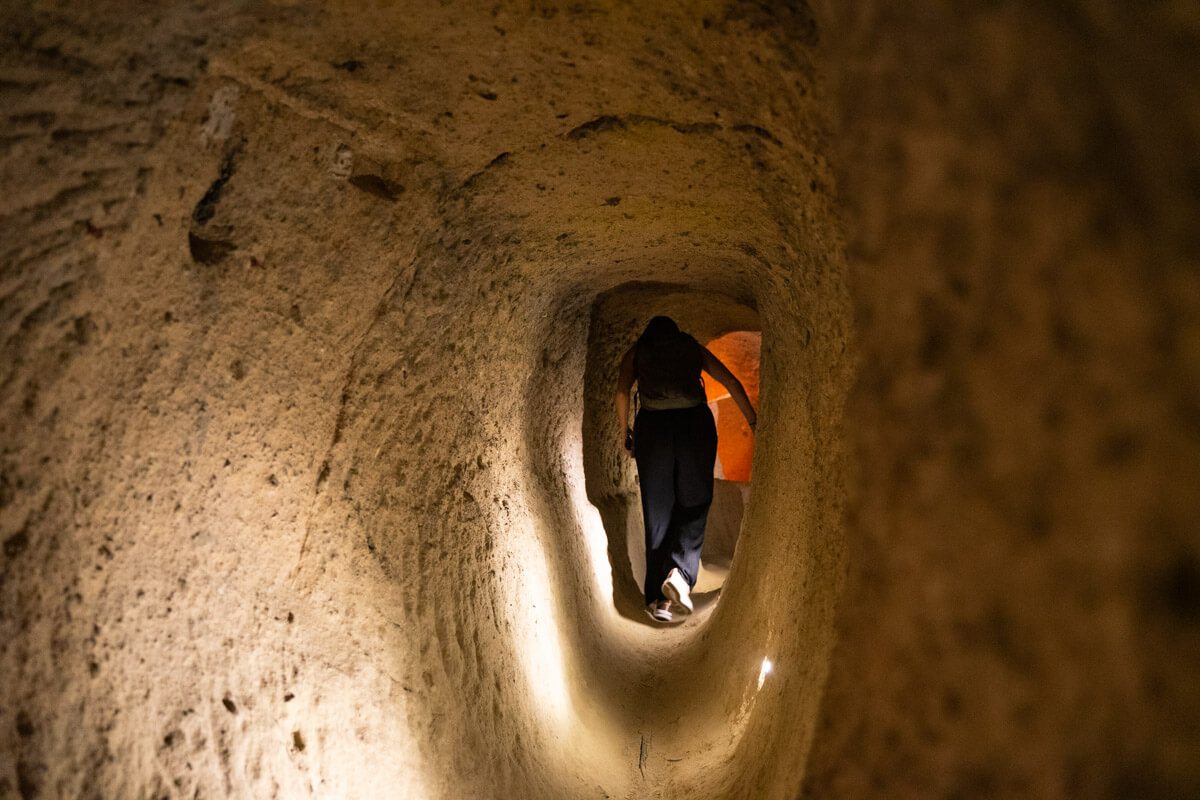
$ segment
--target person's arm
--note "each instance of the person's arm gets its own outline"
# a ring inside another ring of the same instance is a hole
[[[620,445],[628,455],[633,455],[627,447],[627,435],[629,431],[629,416],[630,394],[634,380],[634,357],[636,344],[629,348],[622,360],[619,372],[616,399],[616,411],[618,419],[618,438]]]
[[[745,418],[752,431],[756,428],[757,417],[743,386],[737,378],[721,361],[706,348],[702,346],[702,368],[707,372],[727,389]]]

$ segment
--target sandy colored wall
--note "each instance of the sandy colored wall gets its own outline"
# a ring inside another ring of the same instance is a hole
[[[848,382],[849,303],[843,287],[807,15],[774,16],[749,5],[469,7],[276,4],[143,11],[114,3],[81,9],[13,8],[5,15],[4,294],[3,634],[0,649],[0,795],[28,797],[542,797],[787,795],[795,791],[818,708],[838,574],[839,410]],[[640,298],[719,297],[689,304],[700,336],[760,325],[774,345],[763,357],[763,432],[778,467],[765,467],[724,601],[672,630],[653,629],[612,550],[625,527],[608,528],[589,490],[627,507],[635,476],[617,457],[615,420],[586,412],[611,403],[613,378],[594,357],[629,344],[645,317],[593,330],[598,300],[628,284],[656,287]],[[764,581],[770,574],[795,588],[765,610]],[[757,681],[765,655],[781,664],[768,684]]]
[[[1196,13],[1183,2],[1133,8],[1105,2],[962,4],[932,2],[901,10],[882,3],[827,4],[823,41],[830,51],[831,93],[841,121],[837,163],[861,362],[845,422],[852,463],[848,522],[849,582],[839,612],[839,641],[805,796],[829,797],[1195,797],[1200,795],[1196,679],[1200,606],[1198,337],[1197,44]]]
[[[1097,2],[1053,13],[1019,3],[968,10],[930,1],[901,15],[870,4],[816,10],[750,2],[364,6],[283,2],[147,9],[119,2],[74,6],[7,4],[1,29],[0,363],[0,797],[973,797],[1174,797],[1195,795],[1195,717],[1197,433],[1195,19],[1182,3],[1139,16]],[[664,306],[700,336],[762,328],[761,414],[750,499],[722,600],[675,629],[652,629],[642,615],[625,544],[636,476],[618,452],[606,367]]]

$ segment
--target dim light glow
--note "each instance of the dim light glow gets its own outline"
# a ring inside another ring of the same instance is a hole
[[[584,476],[582,431],[581,426],[577,425],[566,430],[560,438],[561,447],[560,456],[563,472],[567,479],[572,508],[578,525],[583,534],[592,574],[600,596],[612,596],[612,570],[608,558],[608,539],[599,510],[588,500]]]
[[[763,686],[766,678],[773,670],[773,665],[769,658],[764,658],[761,666],[757,684],[760,691]]]
[[[538,589],[551,584],[548,565],[540,546],[528,547],[521,557],[522,573],[517,583],[522,584],[512,599],[525,607],[524,612],[513,619],[513,628],[530,696],[542,712],[543,719],[552,720],[561,733],[567,730],[572,715],[558,622],[553,600]]]
[[[704,382],[709,407],[713,413],[718,433],[718,459],[720,474],[714,477],[741,482],[750,482],[753,457],[754,438],[729,390],[717,380],[711,379]],[[736,331],[709,342],[707,347],[743,385],[751,405],[757,407],[758,401],[761,348],[761,333],[754,331]]]

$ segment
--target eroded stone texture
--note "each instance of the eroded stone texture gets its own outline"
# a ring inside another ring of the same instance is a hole
[[[5,16],[4,301],[2,794],[65,796],[577,797],[744,794],[750,781],[784,794],[797,787],[829,649],[838,556],[838,413],[849,375],[845,353],[849,307],[841,282],[807,12],[776,14],[752,4],[445,7],[427,3],[385,9],[293,3],[150,10],[114,3],[79,9],[23,8]],[[705,336],[759,324],[776,345],[764,360],[762,401],[779,468],[761,470],[762,499],[746,511],[761,535],[743,538],[724,602],[674,631],[652,629],[609,558],[610,540],[587,492],[594,481],[628,500],[632,469],[616,460],[614,420],[585,427],[585,410],[610,404],[615,367],[587,369],[593,355],[626,345],[658,303],[703,291],[689,305]],[[638,318],[593,337],[596,300],[631,282],[648,285]],[[756,701],[761,661],[767,652],[785,665]],[[730,768],[765,743],[792,756]],[[767,606],[763,575],[793,586]],[[823,483],[790,480],[801,469]]]
[[[1181,2],[1140,15],[1098,2],[1052,11],[1030,4],[827,7],[748,2],[342,5],[299,1],[155,8],[120,3],[6,8],[2,23],[0,489],[0,797],[794,797],[806,788],[817,797],[1162,797],[1195,794],[1196,497],[1197,439],[1195,15]],[[635,482],[609,411],[616,361],[651,314],[668,312],[700,337],[762,328],[761,416],[751,497],[721,601],[670,631],[645,624],[627,549]],[[854,311],[859,368],[845,423]],[[849,236],[850,272],[844,275],[838,214]],[[832,158],[841,170],[843,200],[835,204]]]
[[[1103,2],[965,4],[932,2],[913,9],[882,3],[827,4],[828,71],[841,121],[836,153],[861,360],[846,424],[853,465],[849,506],[849,581],[839,618],[840,641],[808,779],[810,797],[1200,797],[1197,595],[1200,402],[1197,153],[1197,14],[1185,2],[1132,7]]]

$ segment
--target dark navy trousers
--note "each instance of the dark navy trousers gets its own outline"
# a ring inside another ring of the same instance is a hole
[[[637,463],[645,528],[646,558],[645,596],[647,604],[662,599],[661,585],[672,568],[679,568],[690,587],[696,583],[707,517],[713,494],[713,476],[717,442],[715,423],[710,408],[704,404],[690,408],[663,410],[640,409],[634,425],[634,454]]]

